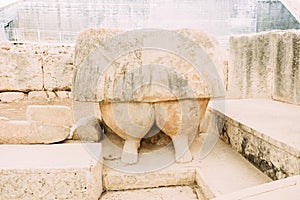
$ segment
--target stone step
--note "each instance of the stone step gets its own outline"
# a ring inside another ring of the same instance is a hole
[[[176,186],[174,187],[162,187],[158,188],[142,189],[137,190],[117,191],[109,191],[105,193],[101,196],[100,200],[110,200],[112,199],[117,200],[121,200],[125,199],[132,200],[140,199],[155,200],[161,199],[162,200],[183,200],[181,199],[190,200],[203,200],[199,198],[198,198],[197,194],[194,188],[189,186]]]
[[[12,120],[3,116],[0,116],[0,144],[46,144],[59,142],[65,140],[70,134],[70,128],[73,122],[72,115],[70,107],[66,106],[56,105],[29,105],[26,110],[25,119],[27,120]],[[10,109],[14,106],[6,106],[5,105],[6,109],[2,110],[0,105],[1,112],[0,114],[13,111]]]
[[[102,165],[100,161],[102,151],[100,143],[79,143],[75,144],[64,144],[42,145],[0,145],[0,199],[8,199],[12,200],[23,199],[79,199],[96,200],[100,197],[102,190]]]
[[[299,199],[300,183],[300,176],[298,175],[299,176],[290,177],[285,179],[279,180],[272,182],[249,188],[232,193],[213,199],[216,200],[234,200],[238,199],[245,200],[258,200],[265,199],[263,200],[284,199]]]
[[[219,140],[214,148],[207,157],[199,161],[196,168],[195,180],[203,194],[207,199],[209,199],[250,187],[266,183],[271,181],[271,179],[261,172],[244,158],[232,149],[227,144],[220,140]]]
[[[143,153],[140,153],[139,158],[139,162],[135,167],[131,166],[127,168],[128,172],[124,172],[126,168],[119,168],[120,160],[120,155],[114,154],[114,159],[110,161],[104,161],[103,178],[104,189],[108,191],[127,190],[161,187],[164,186],[187,185],[197,184],[203,196],[208,199],[250,187],[269,182],[271,179],[261,172],[224,142],[219,140],[213,149],[205,158],[201,159],[199,158],[200,148],[204,139],[207,134],[202,134],[198,137],[196,137],[191,147],[194,159],[191,163],[187,163],[179,164],[175,163],[162,169],[146,172],[139,172],[129,171],[138,168],[144,168],[147,163],[143,160],[147,155]],[[107,148],[104,141],[104,157],[107,156]],[[172,149],[167,149],[170,153],[170,157],[174,153]]]
[[[296,175],[300,173],[300,125],[299,121],[300,117],[300,106],[264,99],[243,99],[239,100],[214,101],[210,105],[210,111],[216,115],[226,115],[225,120],[225,127],[222,133],[222,138],[233,147],[232,148],[241,154],[262,171],[274,180]]]

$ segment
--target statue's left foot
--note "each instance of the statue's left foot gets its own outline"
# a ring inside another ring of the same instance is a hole
[[[189,162],[192,161],[193,158],[191,153],[189,149],[188,140],[188,136],[186,135],[176,135],[178,136],[173,136],[172,139],[175,150],[175,158],[176,162],[183,163]]]
[[[121,162],[128,165],[137,163],[138,159],[138,154],[137,150],[139,146],[139,142],[131,140],[126,140],[124,145],[122,154],[121,158]]]
[[[186,163],[192,161],[193,158],[191,153],[189,149],[187,149],[185,153],[184,151],[183,155],[182,153],[178,155],[176,154],[175,156],[176,162],[181,163]]]

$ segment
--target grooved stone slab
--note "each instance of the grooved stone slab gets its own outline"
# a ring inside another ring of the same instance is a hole
[[[230,63],[228,73],[228,87],[227,96],[230,98],[266,98],[299,105],[300,103],[300,92],[299,88],[300,82],[300,75],[299,71],[300,65],[300,56],[299,52],[300,46],[300,30],[293,30],[279,31],[275,30],[270,32],[264,32],[246,35],[238,35],[230,37]]]
[[[101,150],[102,152],[101,144],[97,143],[83,143],[81,144],[67,144],[45,145],[0,145],[0,199],[8,199],[12,200],[23,199],[71,199],[73,200],[78,199],[95,200],[99,198],[102,192],[102,165],[100,161],[102,157]]]

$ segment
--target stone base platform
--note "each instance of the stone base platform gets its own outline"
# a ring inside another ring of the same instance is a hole
[[[97,200],[100,196],[102,192],[102,174],[101,153],[101,143],[78,143],[76,144],[33,145],[0,145],[0,199],[18,200],[23,199],[75,199]]]
[[[293,197],[299,189],[299,179],[293,177],[270,183],[272,178],[278,179],[299,174],[300,136],[300,126],[298,122],[300,118],[300,107],[294,105],[262,99],[229,100],[225,102],[215,101],[211,103],[209,111],[210,116],[220,116],[225,114],[225,125],[220,138],[212,150],[205,158],[200,158],[200,150],[208,133],[202,133],[197,136],[191,146],[194,159],[191,163],[178,164],[174,162],[174,149],[172,145],[167,147],[164,154],[153,154],[166,163],[157,168],[156,163],[151,156],[148,149],[141,147],[139,157],[139,163],[135,165],[123,165],[120,161],[122,142],[112,145],[105,137],[100,143],[76,143],[45,145],[0,145],[0,199],[98,199],[101,194],[100,199],[128,199],[146,195],[153,198],[174,199],[171,194],[188,195],[189,199],[252,199],[266,199],[274,194],[278,196],[282,192]],[[103,154],[103,173],[102,169],[101,154]]]
[[[163,168],[147,172],[139,172],[133,170],[148,169],[144,166],[150,163],[145,160],[150,156],[146,153],[139,153],[139,164],[128,166],[122,166],[120,160],[121,150],[108,150],[107,141],[103,140],[103,153],[104,159],[111,156],[111,160],[104,160],[103,177],[103,182],[104,190],[108,191],[109,196],[113,195],[111,191],[115,191],[128,190],[128,192],[115,192],[124,197],[127,197],[129,191],[141,193],[140,189],[150,188],[179,186],[197,186],[197,195],[199,199],[209,199],[250,187],[269,182],[271,179],[261,172],[240,155],[232,149],[224,142],[219,140],[211,152],[203,159],[199,159],[200,148],[206,135],[201,133],[200,136],[196,137],[191,147],[194,159],[191,163],[180,164],[174,163]],[[168,148],[166,155],[165,160],[172,159],[174,155],[173,148]]]
[[[233,149],[237,151],[262,171],[270,177],[275,180],[300,174],[300,106],[270,100],[260,99],[243,99],[241,100],[226,100],[225,103],[222,101],[214,101],[210,106],[210,112],[214,114],[214,116],[226,115],[224,128],[222,132],[222,139],[231,145]]]

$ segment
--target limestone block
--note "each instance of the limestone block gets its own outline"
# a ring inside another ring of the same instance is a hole
[[[180,57],[165,51],[151,50],[146,50],[138,51],[138,50],[133,53],[120,56],[109,68],[105,70],[105,75],[99,77],[96,96],[99,101],[103,100],[109,102],[116,102],[123,101],[127,102],[131,101],[144,102],[154,102],[193,98],[206,98],[210,96],[204,79],[200,76],[198,71],[189,63]],[[121,74],[123,70],[125,73]]]
[[[96,101],[119,102],[137,101],[138,102],[154,102],[192,98],[206,98],[224,95],[223,88],[219,85],[224,83],[224,65],[226,59],[221,56],[227,53],[219,53],[222,51],[217,51],[217,44],[209,37],[202,32],[189,30],[178,30],[179,34],[173,31],[173,37],[177,37],[178,41],[186,40],[183,36],[187,36],[193,44],[199,48],[202,56],[194,55],[196,50],[185,46],[184,49],[176,49],[176,51],[185,52],[184,56],[182,55],[178,56],[173,53],[163,50],[141,49],[119,55],[118,58],[114,58],[113,62],[108,65],[102,63],[110,59],[110,54],[113,49],[119,49],[124,47],[129,48],[135,45],[141,45],[142,41],[136,41],[136,43],[130,43],[131,39],[127,44],[122,40],[114,43],[106,47],[104,42],[115,35],[124,36],[117,31],[95,30],[90,29],[80,34],[75,49],[75,78],[73,87],[73,94],[74,100],[81,101]],[[185,56],[189,56],[201,63],[197,66],[192,65]],[[167,34],[159,32],[151,33],[147,32],[149,37],[155,37],[150,34]],[[104,51],[95,47],[105,46]],[[105,58],[99,60],[99,55],[105,55]],[[106,48],[108,56],[105,54]],[[123,42],[125,44],[118,44]]]
[[[56,98],[57,97],[55,93],[50,91],[46,91],[47,97],[47,99],[52,100]]]
[[[274,41],[273,48],[275,53],[274,64],[274,84],[272,94],[273,99],[289,103],[300,104],[300,31],[294,30],[289,31],[273,34]]]
[[[12,144],[29,143],[32,141],[34,144],[35,140],[35,139],[32,134],[31,129],[30,122],[26,121],[11,121],[7,119],[8,120],[0,120],[0,143],[3,144]]]
[[[288,30],[286,31],[274,31],[255,34],[231,37],[230,42],[230,61],[228,73],[228,92],[227,96],[230,98],[272,98],[272,99],[295,104],[300,104],[300,63],[299,52],[300,30]]]
[[[129,173],[121,172],[114,170],[115,171],[110,170],[106,170],[105,175],[104,173],[103,179],[104,187],[108,190],[119,190],[138,189],[156,187],[166,186],[179,185],[184,185],[193,184],[195,181],[195,170],[192,168],[186,167],[184,168],[166,168],[162,170],[159,170],[155,172],[143,173]]]
[[[41,90],[43,85],[42,72],[42,58],[38,55],[37,55],[32,52],[13,52],[1,49],[0,50],[0,69],[1,67],[0,76],[1,81],[0,84],[0,91],[4,91],[11,90],[15,91],[17,90],[22,91],[37,90]]]
[[[212,61],[216,67],[220,78],[223,82],[225,86],[227,83],[227,63],[229,58],[229,54],[226,50],[219,46],[219,44],[218,39],[206,32],[198,30],[184,29],[180,29],[175,31],[190,39],[194,41],[205,49]]]
[[[0,199],[9,199],[13,200],[26,199],[30,199],[34,200],[41,199],[72,199],[77,200],[81,199],[88,200],[98,200],[102,192],[102,183],[101,144],[97,143],[91,144],[89,143],[81,144],[67,144],[45,145],[0,145],[0,174],[1,178],[0,183],[1,187],[0,194]]]
[[[176,160],[180,162],[186,162],[192,159],[190,152],[179,161],[178,159],[188,147],[188,135],[198,133],[199,123],[203,118],[209,98],[224,97],[224,67],[225,59],[219,55],[225,55],[216,49],[217,43],[203,32],[190,30],[170,31],[146,31],[126,32],[126,34],[120,34],[112,40],[107,39],[119,33],[115,31],[94,30],[88,30],[80,34],[75,50],[75,72],[73,84],[73,100],[80,102],[100,102],[101,115],[104,123],[121,137],[126,140],[123,149],[121,161],[132,165],[137,159],[137,149],[139,145],[139,140],[146,135],[156,121],[156,125],[165,132],[170,131],[167,135],[172,137],[176,153]],[[159,36],[163,36],[167,41],[161,42]]]
[[[65,127],[61,126],[49,126],[43,124],[39,124],[27,121],[5,120],[0,120],[0,144],[32,144],[53,143],[65,140],[69,134],[69,129]]]
[[[71,98],[71,92],[69,91],[57,91],[55,92],[58,97],[58,98],[63,99],[67,99]]]
[[[75,66],[78,66],[94,49],[100,44],[104,41],[120,33],[124,32],[125,31],[118,30],[98,29],[88,29],[79,34],[79,35],[76,42],[75,51],[75,63],[74,61]]]
[[[4,92],[0,93],[0,101],[3,102],[16,102],[20,100],[23,100],[25,97],[24,93],[20,92]]]
[[[73,123],[72,115],[71,110],[69,107],[65,106],[58,106],[38,105],[31,105],[27,107],[26,114],[26,118],[28,121],[32,121],[41,122],[48,125],[60,126],[64,126],[71,127]]]
[[[261,33],[257,34],[236,36],[230,38],[230,57],[228,73],[228,86],[227,97],[232,98],[270,98],[272,89],[273,81],[273,71],[274,57],[272,43],[273,41],[270,33]]]
[[[230,144],[232,148],[241,154],[254,165],[274,180],[296,175],[300,173],[300,128],[299,124],[300,112],[299,106],[270,100],[260,99],[247,99],[242,100],[226,100],[226,105],[217,103],[210,108],[212,115],[217,119],[222,119],[222,115],[226,114],[224,124],[220,132],[221,139]],[[225,105],[226,111],[221,107]]]
[[[99,118],[93,117],[87,117],[79,120],[71,127],[70,136],[69,140],[70,139],[80,140],[83,141],[88,141],[92,142],[92,141],[96,142],[100,141],[102,132],[101,123]]]
[[[28,93],[28,100],[44,101],[47,100],[48,97],[46,91],[32,91]]]
[[[48,144],[58,142],[63,141],[68,138],[68,137],[70,133],[70,127],[66,126],[56,125],[50,124],[50,125],[46,122],[31,122],[31,132],[36,134],[37,137],[40,137],[42,142],[34,142],[37,143],[44,143]]]
[[[44,81],[44,86],[46,90],[66,90],[66,89],[70,90],[72,85],[72,81],[74,72],[73,61],[73,55],[72,51],[67,51],[69,52],[63,52],[61,53],[57,52],[57,54],[49,54],[45,57],[43,61]]]

